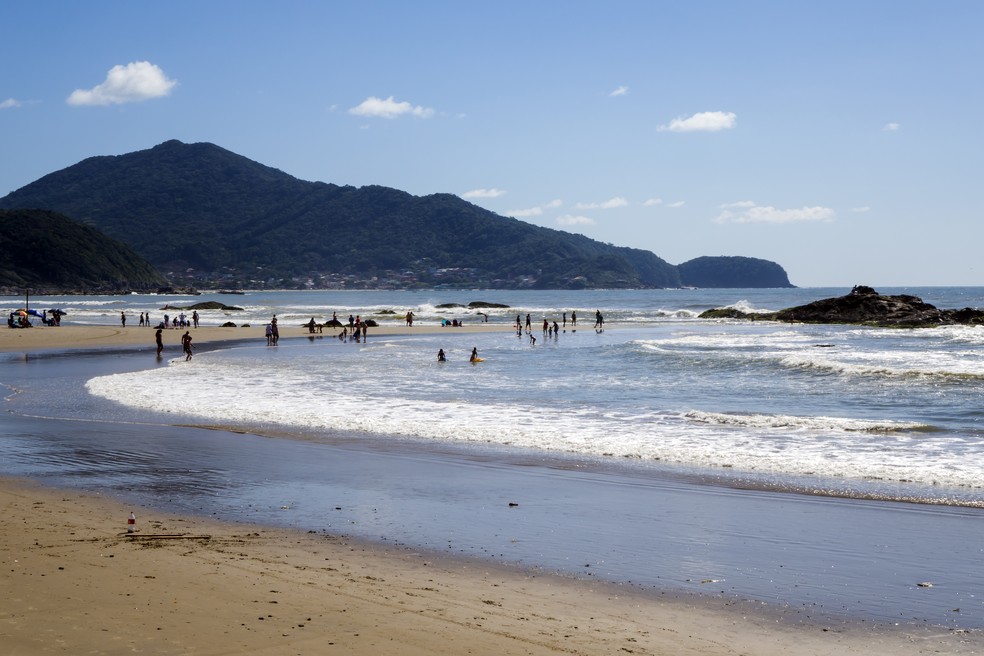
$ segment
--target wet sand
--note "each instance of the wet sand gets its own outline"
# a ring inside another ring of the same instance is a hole
[[[754,605],[685,598],[658,599],[614,586],[532,573],[480,561],[444,558],[340,538],[163,514],[92,494],[44,489],[23,481],[0,478],[0,642],[8,655],[49,653],[260,654],[309,653],[380,654],[634,654],[767,655],[980,653],[981,642],[946,631],[926,632],[827,629],[817,625],[788,625],[780,614],[756,613]],[[137,516],[135,534],[127,535],[125,521],[132,510]]]
[[[25,329],[0,329],[0,352],[23,352],[71,348],[88,349],[96,348],[144,346],[151,350],[155,349],[155,329],[129,326],[125,328],[120,326],[71,324],[55,327],[38,326]],[[196,345],[243,341],[265,343],[265,326],[227,328],[212,326],[204,326],[199,328],[162,330],[162,339],[167,353],[181,350],[180,340],[185,330],[189,331]],[[510,324],[495,323],[474,323],[459,327],[446,327],[417,324],[412,327],[388,325],[368,329],[368,336],[428,334],[460,334],[494,332],[512,332],[515,328]],[[308,329],[298,326],[280,326],[279,330],[282,341],[298,337],[320,336],[324,338],[336,336],[340,329],[327,328],[321,333],[311,334]]]
[[[80,490],[44,489],[29,481],[0,480],[0,642],[10,654],[61,653],[241,653],[462,654],[634,653],[639,654],[967,654],[984,652],[981,632],[870,623],[827,623],[784,607],[712,596],[640,590],[632,586],[573,579],[476,558],[454,557],[428,550],[394,547],[334,535],[229,523],[128,505],[141,496],[114,488],[112,498],[91,487]],[[9,351],[104,348],[152,342],[154,330],[97,326],[38,329],[40,343],[11,342],[7,334],[34,331],[0,331],[0,348]],[[193,330],[198,343],[237,341],[240,329]],[[137,514],[138,538],[126,537],[125,520],[131,509]],[[72,423],[60,422],[59,431],[73,431]],[[264,340],[258,328],[249,340]]]

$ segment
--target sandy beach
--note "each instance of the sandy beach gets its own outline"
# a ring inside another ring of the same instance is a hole
[[[4,352],[144,346],[151,350],[155,348],[155,329],[151,328],[99,325],[68,324],[56,327],[38,326],[26,329],[10,329],[0,330],[0,351]],[[446,327],[418,324],[412,327],[384,326],[369,329],[368,336],[399,335],[437,333],[450,333],[459,334],[497,332],[512,332],[513,326],[491,323],[475,323],[459,327]],[[223,342],[251,340],[262,344],[265,340],[264,326],[242,327],[229,327],[203,326],[189,329],[195,345]],[[298,337],[330,338],[339,334],[337,329],[326,328],[322,333],[311,333],[307,328],[299,326],[281,326],[279,330],[281,339],[285,340]],[[168,352],[181,350],[180,339],[185,329],[168,329],[163,331],[162,338]]]
[[[43,489],[27,481],[0,480],[0,587],[0,641],[8,655],[52,653],[257,654],[556,654],[888,654],[979,653],[980,641],[948,632],[925,633],[831,630],[823,626],[787,625],[780,614],[755,614],[754,604],[733,605],[682,598],[658,599],[621,588],[361,543],[341,538],[166,515],[93,494]],[[136,531],[128,536],[125,522],[131,511],[137,516]]]
[[[231,654],[554,654],[635,654],[766,655],[983,653],[984,643],[980,632],[871,623],[829,624],[782,607],[720,597],[661,591],[566,577],[524,568],[347,538],[327,532],[304,532],[177,515],[129,504],[125,494],[114,497],[92,491],[43,488],[33,481],[0,478],[0,641],[6,654],[76,653]],[[152,351],[154,330],[103,326],[67,326],[0,332],[0,350],[16,352],[143,346]],[[191,331],[197,344],[263,339],[261,329],[202,328]],[[495,324],[457,328],[423,327],[378,329],[370,334],[440,331],[511,330]],[[166,331],[165,344],[177,354],[181,330]],[[282,339],[307,336],[306,328],[282,329]],[[131,511],[137,516],[136,533],[127,535],[125,521]]]

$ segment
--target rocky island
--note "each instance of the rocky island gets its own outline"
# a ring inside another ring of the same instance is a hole
[[[850,293],[844,296],[825,299],[772,313],[748,313],[732,308],[717,308],[703,312],[699,318],[723,318],[778,321],[792,323],[852,324],[873,326],[913,328],[946,325],[984,325],[984,310],[969,308],[956,310],[940,309],[913,295],[882,295],[871,287],[859,285],[854,287]]]

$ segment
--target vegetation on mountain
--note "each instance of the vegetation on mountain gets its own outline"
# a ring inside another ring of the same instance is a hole
[[[737,287],[789,288],[794,287],[790,282],[784,269],[778,263],[756,258],[731,256],[705,257],[696,258],[678,265],[681,280],[685,286],[708,288]],[[740,285],[733,284],[735,281],[742,281]]]
[[[124,244],[58,213],[42,210],[0,210],[0,287],[18,295],[28,288],[35,293],[70,290],[88,293],[155,290],[166,282],[161,274]]]
[[[382,186],[355,187],[304,181],[208,143],[186,144],[172,140],[147,150],[116,156],[94,157],[44,177],[0,199],[0,207],[42,207],[66,214],[126,243],[178,283],[209,283],[222,287],[272,286],[342,286],[370,280],[393,286],[438,286],[568,288],[623,288],[678,287],[684,284],[679,269],[648,251],[613,246],[583,236],[545,228],[495,214],[447,193],[420,197]],[[740,268],[732,280],[705,275],[719,286],[749,286]]]

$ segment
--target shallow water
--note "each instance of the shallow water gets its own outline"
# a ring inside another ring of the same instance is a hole
[[[548,313],[560,308],[601,306],[616,328],[598,332],[582,324],[594,311],[580,311],[582,327],[536,341],[509,333],[378,337],[363,344],[320,338],[199,351],[192,362],[155,362],[151,350],[0,356],[0,381],[9,386],[0,471],[58,484],[118,493],[161,508],[349,535],[665,589],[770,601],[810,616],[984,628],[981,522],[984,479],[982,328],[899,331],[837,326],[796,326],[696,320],[699,310],[729,303],[771,310],[831,294],[818,290],[686,291],[674,292],[523,293],[521,311]],[[346,308],[415,307],[426,321],[437,321],[439,293],[311,294],[258,295],[251,300],[256,318],[273,312],[306,320],[314,306],[348,298]],[[941,289],[923,298],[944,308],[979,304],[980,289]],[[514,320],[516,307],[490,314],[490,322]],[[473,345],[487,361],[475,366],[466,361]],[[495,294],[455,292],[463,302]],[[437,348],[449,352],[449,363],[436,363]],[[103,297],[93,303],[126,302],[129,298]],[[232,427],[243,434],[194,427]]]

